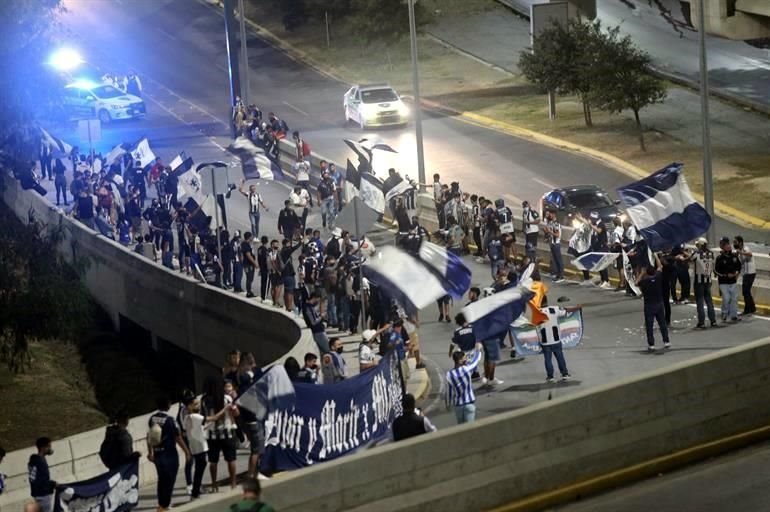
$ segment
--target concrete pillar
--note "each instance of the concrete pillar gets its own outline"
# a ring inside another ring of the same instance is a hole
[[[761,15],[765,10],[769,10],[766,0],[711,0],[705,0],[705,23],[707,33],[731,39],[741,40],[756,39],[770,37],[770,15]],[[698,2],[694,0],[685,0],[689,4],[692,25],[697,27],[700,14]]]

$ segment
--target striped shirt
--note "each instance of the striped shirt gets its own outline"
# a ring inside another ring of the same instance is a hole
[[[472,386],[472,380],[471,375],[476,369],[481,360],[482,355],[480,350],[476,350],[471,360],[463,366],[451,370],[446,374],[447,386],[447,391],[446,402],[448,405],[461,406],[473,403],[475,402],[475,395]]]
[[[555,345],[561,343],[561,336],[559,322],[559,318],[567,315],[566,311],[561,307],[550,307],[541,308],[541,312],[545,314],[548,318],[545,322],[541,323],[538,327],[540,341],[542,345]]]

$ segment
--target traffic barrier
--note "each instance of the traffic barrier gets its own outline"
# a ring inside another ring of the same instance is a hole
[[[377,512],[438,510],[451,511],[483,510],[606,475],[670,454],[766,426],[770,420],[770,395],[765,392],[770,378],[770,337],[600,387],[423,436],[287,474],[264,483],[263,499],[279,511],[336,511]],[[182,511],[219,512],[238,500],[239,493],[235,491],[178,508]]]

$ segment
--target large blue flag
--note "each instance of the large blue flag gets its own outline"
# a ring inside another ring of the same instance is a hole
[[[529,300],[533,298],[535,294],[532,290],[525,286],[513,286],[469,304],[463,308],[462,312],[468,322],[472,323],[474,336],[478,340],[486,340],[495,338],[505,334],[508,330],[511,323],[521,316],[526,310]]]
[[[646,241],[651,250],[657,251],[683,244],[696,238],[709,230],[712,220],[707,211],[693,198],[683,173],[683,163],[673,163],[641,180],[618,189],[619,195],[627,209],[628,214]]]
[[[283,176],[282,169],[276,160],[266,154],[265,150],[257,145],[248,138],[244,136],[240,136],[226,149],[232,154],[239,157],[245,179],[255,179],[272,180]]]
[[[54,512],[125,512],[135,507],[139,500],[139,467],[138,458],[131,462],[88,480],[67,484],[59,484],[56,488],[54,506]]]
[[[620,253],[590,252],[572,260],[572,264],[579,270],[583,270],[597,272],[605,269],[611,265],[620,255]]]

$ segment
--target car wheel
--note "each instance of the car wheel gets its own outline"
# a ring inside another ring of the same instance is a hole
[[[111,117],[109,113],[106,109],[100,109],[98,115],[98,119],[99,119],[101,123],[107,123],[111,122]]]

